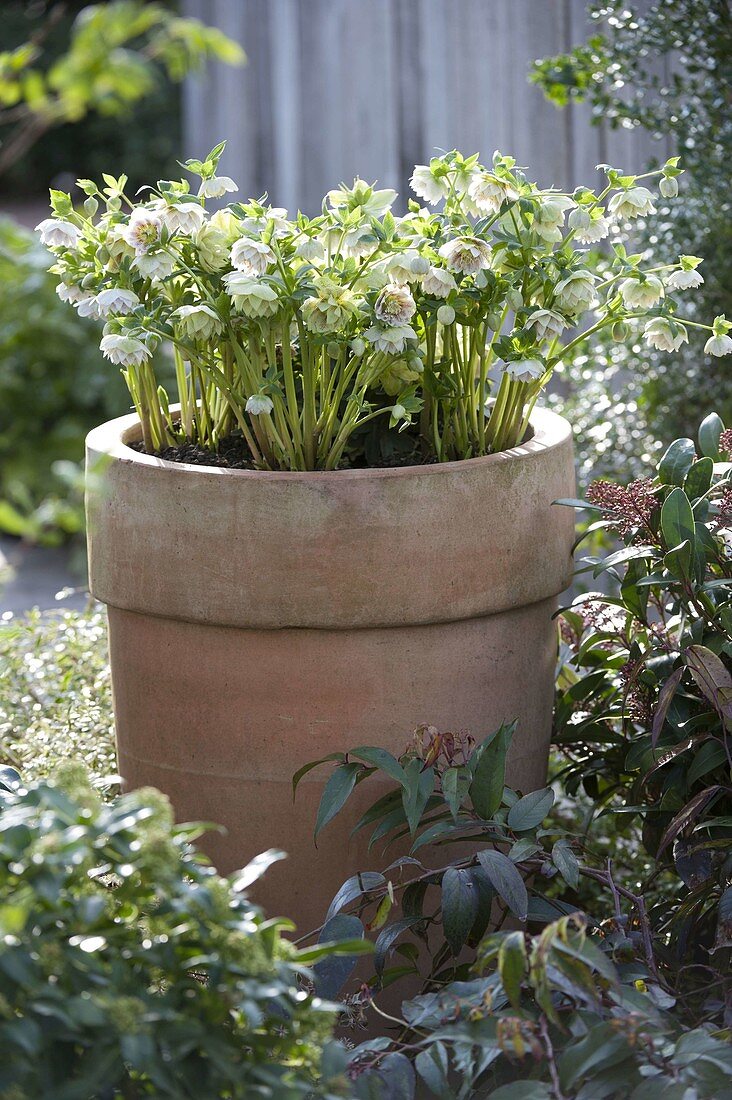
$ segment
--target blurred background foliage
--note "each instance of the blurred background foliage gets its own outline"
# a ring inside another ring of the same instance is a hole
[[[649,6],[618,0],[592,1],[587,10],[598,31],[570,53],[537,61],[530,77],[558,107],[571,110],[575,103],[590,102],[596,121],[603,117],[616,127],[644,127],[656,138],[671,136],[685,172],[680,179],[681,202],[658,202],[658,213],[639,227],[639,249],[653,245],[662,262],[676,261],[680,253],[703,256],[704,285],[687,297],[689,316],[708,319],[732,310],[732,222],[730,218],[729,167],[732,160],[732,113],[729,106],[732,83],[732,11],[727,0],[662,0]],[[569,396],[555,396],[554,402],[574,424],[583,484],[597,476],[637,474],[655,454],[656,440],[693,435],[696,425],[713,409],[728,423],[732,418],[732,374],[726,361],[703,355],[698,339],[672,357],[637,344],[619,344],[606,337],[579,348],[577,360],[563,368]]]

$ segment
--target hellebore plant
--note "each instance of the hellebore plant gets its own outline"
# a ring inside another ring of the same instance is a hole
[[[58,295],[86,316],[106,319],[101,351],[121,367],[142,425],[144,445],[151,452],[188,441],[215,450],[231,432],[241,432],[258,469],[327,470],[363,460],[367,433],[378,427],[413,440],[414,461],[465,459],[511,448],[525,438],[532,409],[556,367],[587,335],[610,325],[617,339],[627,339],[631,325],[641,323],[649,346],[677,351],[692,326],[710,331],[706,350],[715,355],[732,351],[731,324],[722,316],[711,326],[678,319],[676,295],[701,283],[698,257],[682,256],[677,264],[659,265],[625,251],[620,239],[632,220],[655,212],[653,193],[638,181],[658,176],[663,195],[678,191],[678,158],[638,178],[605,166],[607,184],[598,194],[582,186],[570,195],[531,184],[512,158],[496,153],[489,168],[454,151],[415,168],[411,188],[429,207],[410,201],[405,217],[393,216],[394,190],[378,190],[361,180],[327,193],[320,216],[311,219],[268,206],[266,198],[206,213],[205,202],[237,189],[230,177],[216,175],[223,143],[203,161],[187,161],[185,169],[202,180],[195,196],[186,181],[160,181],[148,200],[134,205],[124,194],[126,178],[105,177],[102,191],[91,180],[78,181],[87,198],[78,211],[67,193],[51,191],[54,216],[39,225],[42,241],[57,255]],[[173,345],[179,410],[158,383],[151,356],[161,340]],[[587,248],[613,234],[607,254]]]

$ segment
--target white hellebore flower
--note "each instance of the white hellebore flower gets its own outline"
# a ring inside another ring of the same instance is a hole
[[[417,339],[416,333],[410,325],[395,325],[389,326],[371,325],[362,335],[370,342],[377,351],[382,351],[388,354],[397,354],[402,352],[410,339]]]
[[[535,310],[526,323],[526,327],[534,327],[537,340],[552,339],[561,335],[567,325],[567,321],[560,314],[548,309]]]
[[[272,286],[256,277],[239,271],[234,271],[224,276],[223,281],[232,299],[235,308],[251,319],[270,316],[277,312],[279,305],[277,294]]]
[[[74,304],[79,316],[96,320],[101,319],[101,313],[96,296],[89,293],[84,293]]]
[[[610,224],[608,219],[600,212],[597,210],[592,213],[588,227],[571,227],[576,229],[575,235],[576,239],[579,243],[589,244],[598,242],[606,237],[610,230]],[[572,219],[576,211],[572,211],[569,216],[568,223],[572,226]]]
[[[669,290],[684,290],[697,287],[704,282],[703,275],[697,270],[693,270],[677,269],[666,279],[666,285]]]
[[[44,219],[36,226],[36,230],[40,235],[41,244],[51,247],[61,247],[74,248],[77,244],[81,234],[77,227],[66,219]]]
[[[61,281],[56,288],[56,292],[61,301],[75,303],[79,302],[86,297],[86,293],[81,288],[75,284],[69,284]]]
[[[473,175],[468,186],[468,194],[478,211],[484,214],[491,214],[498,213],[504,201],[514,201],[519,198],[519,193],[510,181],[504,180],[488,172],[480,172]]]
[[[102,338],[100,349],[105,357],[115,364],[124,366],[139,365],[151,357],[151,351],[141,340],[128,336],[113,334],[108,334]]]
[[[431,266],[426,273],[422,276],[421,283],[423,291],[427,294],[437,298],[446,298],[452,290],[456,289],[457,285],[453,275],[445,269]]]
[[[538,237],[549,243],[559,242],[562,238],[562,231],[567,211],[575,205],[572,199],[561,195],[550,195],[539,196],[534,216],[533,228]]]
[[[297,255],[307,262],[311,262],[322,261],[324,257],[324,247],[321,241],[315,237],[306,237],[297,244],[296,249]]]
[[[128,244],[133,247],[138,256],[146,254],[150,248],[159,242],[163,223],[159,212],[142,207],[137,207],[132,212],[128,223],[123,232],[124,237]]]
[[[453,271],[464,274],[475,274],[480,270],[489,268],[491,259],[491,252],[487,243],[479,238],[468,236],[462,236],[449,241],[439,249],[439,254]]]
[[[268,267],[275,262],[276,257],[271,247],[259,240],[255,240],[247,237],[242,237],[234,243],[231,252],[231,260],[232,266],[249,275],[259,276],[265,273]]]
[[[404,325],[409,323],[416,310],[416,304],[408,287],[393,284],[385,287],[379,295],[375,303],[374,312],[378,320],[389,325]]]
[[[198,258],[201,265],[206,271],[213,273],[221,270],[229,264],[230,250],[230,242],[225,231],[215,225],[212,218],[211,222],[204,223],[192,239],[198,253]]]
[[[162,251],[155,254],[138,254],[133,261],[134,266],[144,278],[148,278],[154,281],[159,281],[169,277],[172,273],[175,265],[174,257]]]
[[[570,274],[556,285],[554,293],[557,306],[566,313],[574,314],[583,312],[590,308],[596,303],[595,286],[595,277],[589,270],[581,269]]]
[[[677,351],[682,344],[688,342],[688,336],[686,328],[681,323],[672,323],[664,318],[655,318],[647,323],[644,330],[644,338],[649,345],[661,351]]]
[[[706,342],[704,348],[705,353],[716,357],[720,357],[732,353],[732,338],[728,334],[716,333],[709,338]]]
[[[420,277],[424,259],[416,249],[407,249],[406,251],[389,256],[383,263],[383,269],[393,281],[399,284],[414,282]]]
[[[639,308],[646,309],[656,304],[665,294],[664,288],[660,279],[654,275],[648,275],[643,281],[633,278],[629,278],[620,283],[619,290],[626,308],[631,309]]]
[[[198,197],[207,198],[215,198],[223,196],[226,192],[234,192],[238,191],[238,187],[231,177],[225,176],[215,176],[202,181],[198,193]]]
[[[568,227],[573,230],[585,230],[589,228],[591,224],[592,218],[590,211],[584,206],[578,205],[569,214],[567,221]]]
[[[383,215],[390,209],[398,193],[392,189],[385,189],[377,190],[361,179],[355,177],[352,189],[342,186],[328,192],[326,198],[333,209],[345,208],[350,211],[360,208],[365,214],[376,217]]]
[[[263,216],[247,216],[240,221],[240,229],[247,234],[258,235],[263,233],[267,226],[268,221],[272,221],[274,225],[274,237],[280,237],[285,236],[291,231],[291,227],[287,220],[287,209],[281,208],[267,207]]]
[[[270,397],[264,394],[256,394],[250,396],[247,400],[245,408],[247,413],[254,415],[266,415],[271,413],[273,409],[273,402]]]
[[[512,380],[527,382],[540,378],[545,372],[545,366],[542,360],[534,358],[510,361],[505,364],[505,371]]]
[[[205,212],[202,206],[193,201],[187,201],[174,205],[164,205],[162,209],[164,222],[171,233],[180,232],[187,235],[192,235],[201,227],[205,220]]]
[[[642,186],[634,186],[623,192],[619,192],[612,197],[609,203],[609,209],[611,213],[622,219],[631,219],[655,213],[656,209],[653,203],[653,194],[646,188]]]
[[[176,320],[177,326],[184,335],[206,339],[222,331],[222,323],[215,311],[205,304],[180,306],[172,315]]]
[[[358,311],[357,299],[352,290],[333,279],[323,276],[318,276],[313,280],[316,293],[306,299],[302,306],[302,315],[305,326],[312,332],[324,334],[341,332],[348,327]]]
[[[100,292],[96,299],[101,316],[106,317],[112,314],[125,315],[130,313],[140,302],[138,296],[132,291],[119,288],[111,288]]]
[[[438,179],[434,177],[429,165],[416,165],[410,183],[412,190],[420,197],[432,205],[436,204],[448,194],[449,188],[446,177],[442,177]]]

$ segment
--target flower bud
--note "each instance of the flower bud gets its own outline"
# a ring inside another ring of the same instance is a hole
[[[627,338],[629,334],[629,326],[623,322],[616,322],[612,327],[611,333],[612,339],[616,342],[624,342]]]
[[[361,337],[357,337],[350,341],[349,347],[356,358],[360,358],[364,354],[366,346],[365,342]]]
[[[524,304],[523,296],[518,289],[513,288],[508,291],[507,300],[511,308],[516,311],[522,308]]]
[[[501,314],[498,312],[491,312],[486,315],[486,320],[489,327],[494,332],[498,331],[501,325]]]
[[[437,312],[437,320],[444,325],[451,325],[455,319],[455,311],[453,307],[448,305],[441,305]]]
[[[410,264],[411,271],[415,274],[422,275],[426,274],[430,268],[430,262],[425,256],[418,255],[413,257]]]
[[[340,348],[339,344],[335,341],[330,341],[327,345],[326,349],[327,353],[330,358],[334,359],[338,358],[340,352]]]
[[[660,180],[659,187],[661,195],[666,198],[672,198],[677,196],[679,191],[678,182],[675,177],[664,177]]]
[[[571,230],[584,230],[590,227],[591,221],[591,216],[588,210],[582,206],[578,206],[571,211],[568,217],[568,225]]]

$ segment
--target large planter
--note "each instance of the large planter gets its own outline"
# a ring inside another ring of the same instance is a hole
[[[137,420],[126,416],[95,429],[87,439],[88,466],[96,468],[99,487],[88,500],[90,590],[107,605],[120,771],[129,787],[152,783],[170,795],[180,820],[217,821],[227,832],[209,837],[208,848],[221,871],[236,869],[261,850],[275,846],[290,852],[291,859],[272,868],[257,896],[272,912],[291,914],[303,930],[319,923],[330,896],[350,873],[383,863],[360,843],[348,844],[348,819],[323,831],[316,851],[311,832],[327,768],[308,774],[293,805],[291,776],[304,762],[360,744],[379,744],[398,754],[419,722],[483,737],[503,720],[520,719],[508,766],[510,783],[526,792],[545,781],[550,732],[556,641],[552,612],[570,577],[573,513],[551,502],[574,494],[571,430],[565,420],[546,410],[532,416],[533,438],[511,451],[470,461],[396,469],[303,473],[234,471],[171,463],[138,453],[125,445],[140,438]]]

